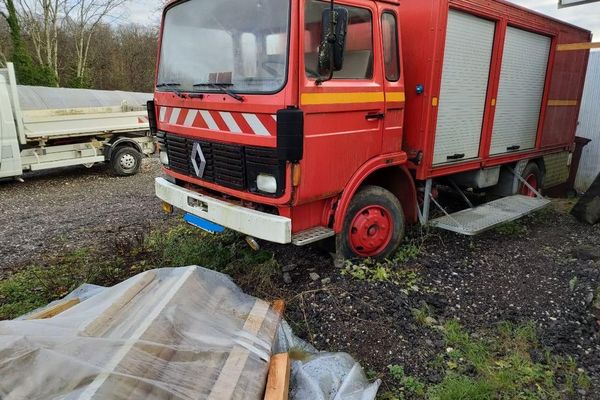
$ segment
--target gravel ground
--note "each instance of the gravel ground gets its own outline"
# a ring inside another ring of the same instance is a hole
[[[147,231],[149,227],[165,222],[167,218],[162,213],[159,202],[154,195],[153,179],[161,172],[157,158],[147,158],[139,174],[132,177],[113,177],[105,165],[97,165],[90,169],[83,167],[66,168],[24,175],[25,184],[10,180],[0,181],[0,253],[0,278],[10,271],[42,259],[50,254],[90,245],[100,248],[110,246],[117,236],[123,232]]]
[[[431,307],[433,316],[439,323],[456,318],[471,332],[484,332],[494,330],[499,322],[508,321],[520,324],[535,322],[542,346],[557,355],[573,357],[592,379],[593,387],[585,393],[579,393],[577,398],[600,399],[600,335],[598,311],[592,308],[593,291],[600,286],[600,227],[581,224],[567,214],[559,202],[553,209],[522,220],[526,230],[523,234],[501,234],[491,231],[474,239],[436,230],[424,240],[423,254],[414,261],[405,263],[401,268],[417,270],[421,279],[418,292],[405,294],[394,283],[358,281],[331,267],[330,258],[315,251],[308,256],[300,249],[280,250],[286,254],[278,257],[291,271],[292,283],[286,286],[301,299],[286,312],[302,337],[313,342],[317,348],[348,352],[358,358],[367,369],[385,371],[388,364],[404,365],[407,372],[429,383],[438,383],[443,377],[441,371],[432,366],[435,356],[445,352],[445,344],[438,331],[418,324],[410,310],[427,304]],[[320,279],[312,280],[308,272],[316,272]]]
[[[438,331],[422,326],[416,322],[411,310],[427,304],[431,307],[433,317],[441,322],[457,317],[470,332],[494,328],[499,321],[522,323],[532,321],[536,324],[543,347],[560,355],[571,356],[591,375],[593,387],[584,398],[600,398],[600,331],[592,306],[593,292],[600,284],[600,225],[593,227],[579,223],[566,212],[562,202],[557,202],[554,209],[525,219],[526,233],[522,235],[490,232],[476,238],[468,238],[445,232],[435,231],[424,238],[422,255],[404,264],[401,268],[414,270],[420,278],[417,291],[407,294],[390,282],[367,282],[353,279],[334,267],[330,256],[317,247],[297,248],[290,246],[264,245],[274,251],[278,262],[289,275],[287,284],[282,278],[272,293],[253,293],[260,296],[289,296],[289,307],[286,316],[300,335],[322,350],[345,351],[355,356],[368,369],[384,371],[389,364],[404,365],[407,373],[430,383],[438,383],[443,377],[442,372],[431,366],[433,358],[444,351],[444,342]],[[139,176],[124,178],[112,177],[105,167],[63,169],[27,176],[24,183],[0,181],[0,279],[8,272],[45,259],[50,255],[79,247],[92,246],[110,251],[121,235],[142,235],[154,227],[166,225],[175,219],[163,215],[159,202],[154,196],[153,179],[160,171],[157,159],[147,159]],[[416,230],[412,235],[413,240],[422,238]]]

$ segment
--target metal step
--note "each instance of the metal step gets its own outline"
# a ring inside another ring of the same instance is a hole
[[[292,242],[294,245],[301,246],[307,245],[330,237],[334,236],[335,234],[334,230],[326,227],[316,227],[297,233],[292,236]]]
[[[430,224],[438,228],[447,230],[462,234],[471,236],[479,234],[494,227],[520,218],[546,207],[550,204],[550,200],[542,198],[523,196],[525,195],[514,195],[507,197],[501,198],[474,208],[464,210],[432,220]]]

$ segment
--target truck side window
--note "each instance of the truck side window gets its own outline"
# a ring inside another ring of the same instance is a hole
[[[391,12],[384,12],[382,16],[382,30],[383,40],[384,64],[386,79],[393,82],[398,81],[400,77],[399,50],[398,45],[398,30],[396,16]]]
[[[370,10],[346,5],[338,5],[348,9],[349,19],[344,58],[344,65],[342,70],[334,73],[333,79],[370,79],[373,75],[373,51],[372,28],[372,15]],[[305,7],[305,31],[304,35],[305,45],[305,63],[306,75],[310,78],[319,78],[317,64],[318,50],[322,34],[322,17],[323,11],[329,8],[331,3],[317,0],[308,0]]]

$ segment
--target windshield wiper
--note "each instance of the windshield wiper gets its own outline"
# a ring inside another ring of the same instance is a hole
[[[198,83],[200,84],[195,84],[192,86],[197,87],[209,87],[217,89],[223,93],[224,93],[241,102],[243,102],[244,98],[233,91],[227,88],[229,86],[233,86],[233,84],[229,83]]]
[[[181,83],[178,83],[174,82],[172,83],[160,83],[155,86],[158,88],[168,88],[179,97],[182,98],[186,98],[186,95],[181,92],[181,91],[177,88],[181,86]]]

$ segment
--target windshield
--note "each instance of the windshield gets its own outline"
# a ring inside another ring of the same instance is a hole
[[[224,88],[231,92],[240,93],[271,93],[281,90],[286,83],[289,13],[289,1],[272,0],[187,0],[168,9],[165,17],[157,85],[158,89],[164,91],[203,92],[220,91]]]

